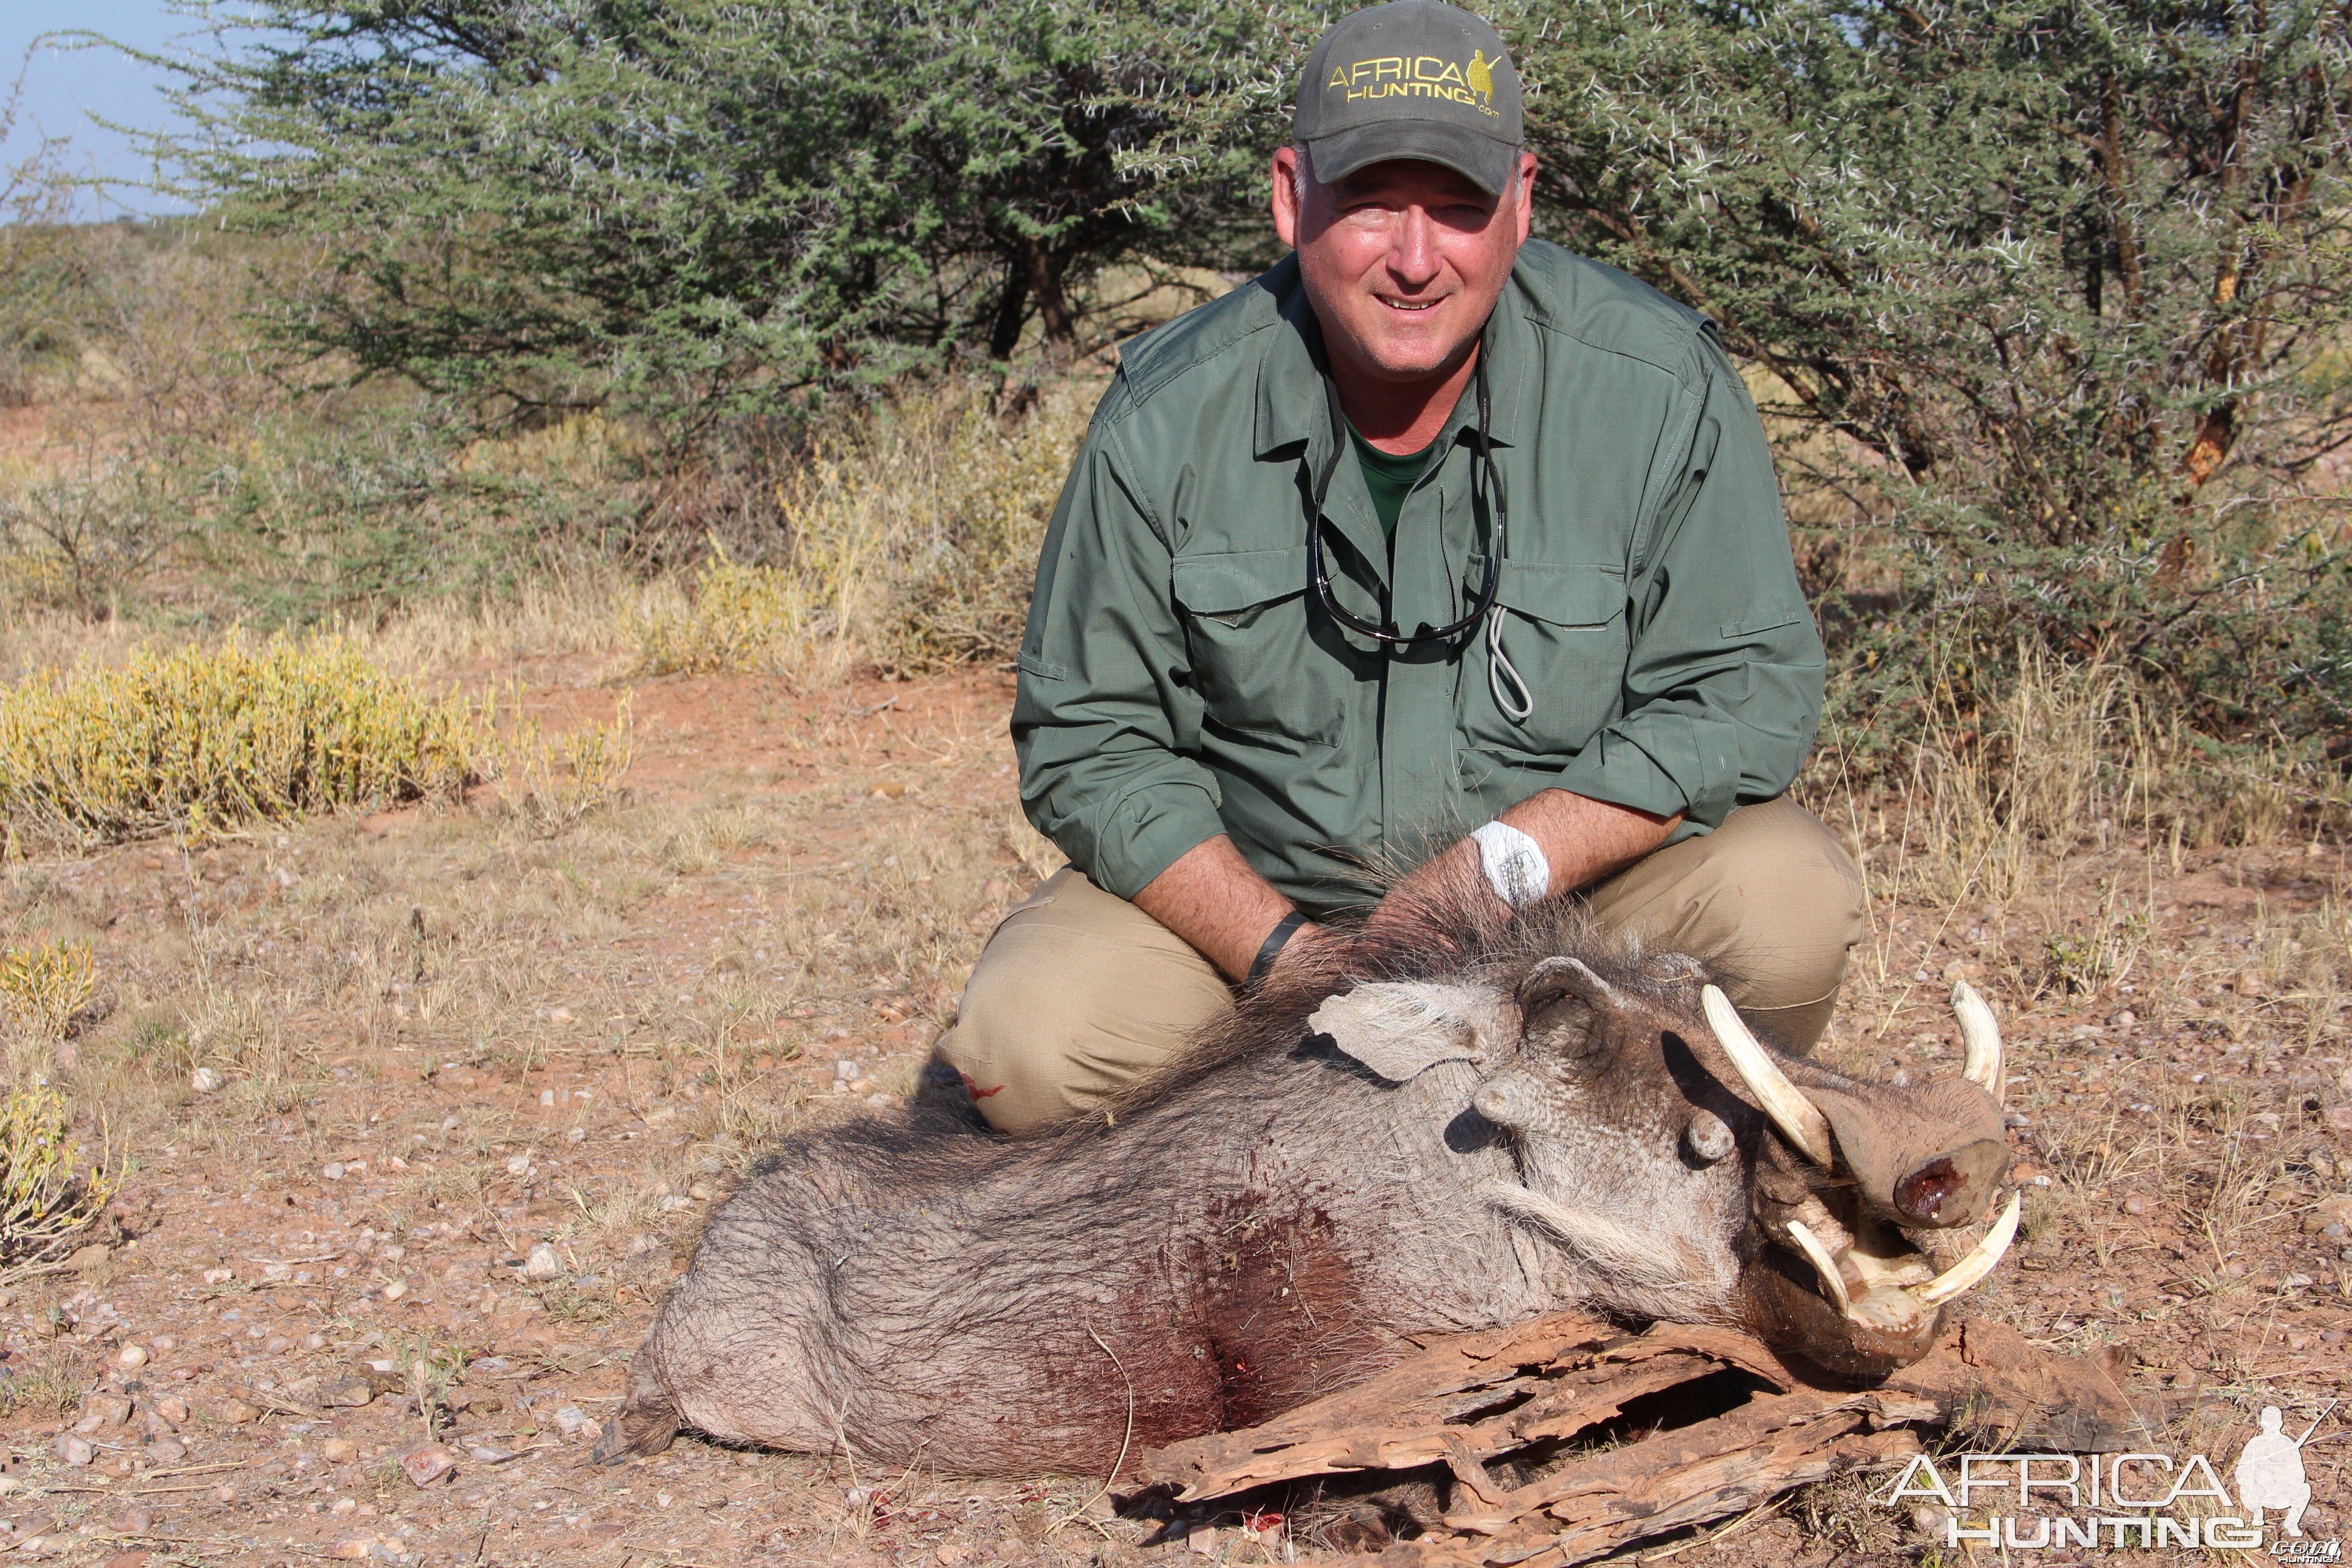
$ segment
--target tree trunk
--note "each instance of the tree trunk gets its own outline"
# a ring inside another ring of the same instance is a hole
[[[1029,287],[1028,275],[1017,258],[1008,268],[992,330],[989,349],[992,358],[1002,361],[1009,358],[1016,347],[1026,319]]]
[[[1047,359],[1059,363],[1067,360],[1076,347],[1075,319],[1062,289],[1062,279],[1067,264],[1067,256],[1048,249],[1034,237],[1025,242],[1028,289],[1036,300]]]

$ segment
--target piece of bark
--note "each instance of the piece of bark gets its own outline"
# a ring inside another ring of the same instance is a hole
[[[1746,1512],[1782,1491],[1859,1468],[1891,1467],[1923,1450],[1909,1430],[1849,1431],[1824,1440],[1819,1421],[1766,1435],[1758,1447],[1743,1449],[1727,1437],[1727,1449],[1638,1475],[1636,1455],[1656,1437],[1597,1457],[1576,1470],[1590,1484],[1623,1483],[1614,1494],[1564,1500],[1551,1513],[1538,1512],[1488,1536],[1433,1534],[1392,1547],[1380,1556],[1381,1568],[1561,1568],[1607,1555],[1634,1542]],[[1602,1462],[1614,1459],[1621,1474],[1603,1479]],[[1576,1516],[1566,1521],[1551,1516],[1564,1510]]]
[[[1229,1494],[1272,1483],[1342,1472],[1446,1466],[1456,1484],[1443,1528],[1382,1553],[1383,1568],[1559,1568],[1752,1509],[1783,1491],[1861,1467],[1890,1465],[1921,1450],[1912,1427],[1952,1427],[2014,1444],[2106,1451],[2146,1442],[2147,1424],[2123,1395],[2116,1368],[2095,1358],[2055,1358],[2000,1325],[1972,1322],[1952,1330],[1927,1358],[1874,1389],[1826,1388],[1794,1373],[1759,1342],[1728,1330],[1660,1323],[1638,1334],[1572,1315],[1498,1331],[1439,1340],[1364,1383],[1245,1431],[1205,1436],[1144,1455],[1145,1479],[1181,1489],[1182,1501]],[[1551,1459],[1548,1473],[1512,1488],[1486,1462],[1586,1432],[1622,1415],[1635,1401],[1682,1387],[1712,1403],[1727,1391],[1698,1394],[1695,1385],[1733,1370],[1745,1375],[1746,1402],[1721,1414]]]
[[[1761,1397],[1721,1415],[1673,1428],[1571,1462],[1507,1494],[1491,1507],[1455,1508],[1443,1521],[1456,1531],[1496,1534],[1540,1510],[1570,1528],[1570,1536],[1633,1523],[1644,1534],[1737,1512],[1781,1489],[1833,1473],[1845,1448],[1843,1441],[1870,1426],[1888,1427],[1935,1414],[1931,1402],[1899,1398],[1891,1406],[1880,1394],[1805,1391]]]
[[[2125,1394],[2119,1369],[2102,1356],[2059,1357],[2041,1350],[2007,1325],[1971,1320],[1948,1331],[1927,1358],[1887,1378],[1885,1387],[1932,1398],[1942,1409],[1941,1426],[1987,1438],[1991,1448],[2084,1453],[2123,1451],[2149,1443],[2165,1412],[2138,1410]]]
[[[1440,1341],[1374,1378],[1253,1428],[1189,1439],[1143,1456],[1144,1480],[1181,1488],[1179,1501],[1215,1496],[1281,1480],[1367,1469],[1404,1469],[1429,1463],[1481,1462],[1537,1441],[1565,1436],[1614,1416],[1635,1399],[1737,1367],[1780,1389],[1793,1384],[1788,1373],[1758,1342],[1727,1330],[1662,1323],[1638,1334],[1582,1318],[1562,1316],[1506,1331]]]

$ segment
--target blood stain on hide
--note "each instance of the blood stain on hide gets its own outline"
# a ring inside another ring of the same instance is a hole
[[[1002,1084],[986,1089],[980,1088],[969,1073],[959,1073],[963,1084],[971,1099],[978,1100],[1001,1093],[1006,1086]]]

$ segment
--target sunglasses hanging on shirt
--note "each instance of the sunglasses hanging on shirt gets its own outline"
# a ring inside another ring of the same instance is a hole
[[[1331,589],[1324,536],[1324,514],[1328,490],[1339,464],[1349,448],[1348,426],[1334,381],[1327,368],[1319,367],[1331,427],[1331,453],[1317,479],[1307,536],[1311,580],[1323,608],[1343,627],[1387,645],[1400,647],[1455,637],[1486,620],[1490,689],[1498,708],[1514,721],[1523,721],[1533,710],[1532,694],[1501,647],[1502,617],[1496,616],[1501,562],[1507,550],[1507,499],[1503,478],[1492,456],[1490,394],[1483,335],[1473,372],[1477,418],[1473,438],[1477,457],[1472,474],[1474,510],[1482,486],[1492,533],[1483,582],[1468,614],[1445,626],[1408,634],[1357,616],[1339,605]]]

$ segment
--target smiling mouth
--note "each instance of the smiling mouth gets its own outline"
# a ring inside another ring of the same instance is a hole
[[[1407,300],[1392,297],[1378,296],[1381,303],[1391,310],[1407,313],[1420,313],[1433,309],[1443,302],[1444,297],[1424,300]]]

